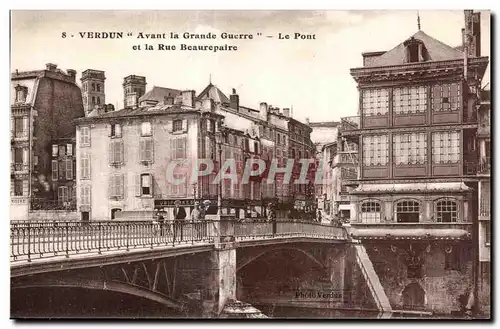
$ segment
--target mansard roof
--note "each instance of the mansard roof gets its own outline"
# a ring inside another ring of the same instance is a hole
[[[409,40],[413,38],[423,43],[427,52],[428,57],[428,61],[441,61],[462,59],[464,55],[462,51],[445,44],[438,40],[428,35],[422,31],[419,31],[412,36],[392,49],[384,53],[371,61],[367,67],[375,67],[392,66],[406,64],[406,58],[405,43]]]
[[[169,88],[154,86],[152,89],[145,94],[139,98],[139,102],[144,101],[151,101],[153,100],[159,102],[163,102],[166,96],[167,97],[175,97],[180,94],[181,94],[181,91],[179,90]]]

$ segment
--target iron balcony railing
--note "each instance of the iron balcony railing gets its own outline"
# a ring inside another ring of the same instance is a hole
[[[357,153],[343,152],[344,153],[340,153],[335,156],[332,164],[334,165],[347,164],[352,164],[357,165],[359,160],[358,155]]]
[[[76,200],[49,200],[41,198],[31,198],[31,210],[59,210],[72,211],[76,211],[77,207]]]
[[[353,116],[351,117],[345,117],[341,118],[341,126],[342,130],[348,131],[351,130],[357,130],[361,128],[360,121],[361,123],[360,116]]]
[[[28,171],[29,167],[29,165],[24,163],[11,163],[11,172]]]
[[[28,261],[35,259],[48,258],[60,256],[69,258],[74,255],[117,251],[126,252],[132,249],[167,247],[172,247],[180,245],[213,244],[221,237],[231,235],[235,237],[236,241],[289,237],[306,237],[345,240],[347,236],[343,228],[319,223],[290,220],[273,222],[263,221],[242,222],[234,220],[228,220],[214,221],[210,220],[194,221],[184,220],[182,221],[167,221],[160,223],[153,221],[23,221],[11,223],[11,262]]]
[[[13,131],[12,134],[14,138],[27,138],[28,136],[28,131],[27,131],[21,130],[23,131]]]

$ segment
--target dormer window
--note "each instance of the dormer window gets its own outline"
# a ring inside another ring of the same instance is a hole
[[[411,63],[420,62],[428,60],[428,56],[424,45],[422,41],[419,40],[414,38],[411,38],[404,43],[406,54],[406,61],[407,63]]]
[[[19,85],[18,84],[15,88],[16,95],[15,102],[17,103],[21,102],[25,102],[26,100],[28,89],[27,87]]]

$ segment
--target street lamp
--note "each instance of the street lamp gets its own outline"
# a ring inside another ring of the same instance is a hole
[[[222,166],[222,147],[223,139],[227,136],[227,132],[225,129],[224,124],[224,120],[222,119],[219,124],[219,128],[215,135],[216,144],[218,145],[219,163],[219,174],[218,174],[220,181],[219,179],[218,185],[219,191],[217,201],[217,214],[219,221],[222,214],[221,210],[222,206],[222,180],[220,179],[221,175],[220,171]]]

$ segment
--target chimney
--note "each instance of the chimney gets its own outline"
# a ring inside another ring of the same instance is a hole
[[[290,108],[283,108],[283,115],[286,117],[290,117]]]
[[[57,65],[56,64],[48,63],[46,65],[46,70],[51,71],[55,71],[57,67]]]
[[[71,77],[73,81],[76,81],[76,72],[77,74],[76,70],[71,69],[67,69],[67,74]]]
[[[192,107],[194,107],[195,91],[193,90],[185,90],[187,91],[182,91],[181,96],[182,94],[182,105]]]
[[[232,90],[232,94],[230,96],[230,107],[239,111],[239,96],[236,92],[236,89],[233,88]]]
[[[468,56],[475,57],[477,52],[477,37],[480,31],[479,30],[480,23],[477,15],[471,10],[464,10],[465,31],[464,34],[464,51],[466,51]],[[474,24],[477,19],[479,24]]]
[[[169,95],[170,96],[165,96],[164,99],[164,104],[167,105],[173,105],[174,101],[174,97]]]
[[[268,104],[265,102],[261,102],[260,105],[260,109],[259,113],[261,118],[262,119],[266,121],[267,121],[268,117]]]

